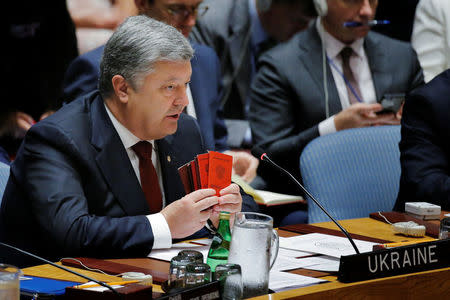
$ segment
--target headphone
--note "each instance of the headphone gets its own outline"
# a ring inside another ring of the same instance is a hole
[[[327,13],[328,9],[327,0],[313,0],[314,6],[316,10],[319,17],[325,16]],[[272,0],[257,0],[256,3],[258,10],[262,12],[267,12],[270,8],[272,4]]]
[[[313,0],[314,5],[318,15],[320,17],[327,15],[328,9],[327,0]]]

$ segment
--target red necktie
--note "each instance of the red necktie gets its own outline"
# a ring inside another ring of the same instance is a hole
[[[144,141],[140,141],[132,147],[139,159],[139,169],[140,173],[141,185],[151,212],[152,213],[157,213],[161,211],[162,207],[162,196],[157,175],[156,171],[154,167],[151,159],[152,153],[152,144],[148,142]]]
[[[350,104],[358,103],[358,102],[357,98],[353,92],[354,91],[358,96],[359,97],[361,97],[361,92],[360,94],[359,86],[355,78],[350,66],[350,58],[354,53],[353,49],[350,47],[345,47],[341,50],[340,54],[342,58],[343,66],[344,77],[347,79],[346,86],[348,94]],[[350,85],[353,89],[353,91],[351,90]]]

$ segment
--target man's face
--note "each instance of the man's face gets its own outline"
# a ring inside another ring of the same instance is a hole
[[[145,77],[136,90],[130,87],[128,89],[128,100],[124,108],[125,126],[138,137],[146,140],[155,139],[159,139],[176,132],[177,128],[177,123],[183,110],[188,104],[188,99],[186,93],[187,84],[189,83],[192,72],[190,62],[186,61],[179,62],[175,61],[159,61],[154,66],[154,71]]]
[[[146,14],[148,16],[168,24],[176,28],[186,37],[187,37],[196,23],[197,14],[196,13],[199,6],[203,0],[154,0],[152,4],[147,0],[142,1],[136,1],[140,13]]]
[[[366,22],[374,19],[378,2],[378,0],[328,0],[328,14],[323,19],[323,23],[326,30],[337,39],[345,43],[350,43],[359,38],[365,37],[368,33],[371,27],[367,26],[363,26],[349,28],[342,25],[346,22]]]

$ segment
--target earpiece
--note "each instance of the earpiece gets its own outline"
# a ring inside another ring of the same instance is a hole
[[[318,15],[320,17],[327,15],[328,9],[327,0],[313,0],[314,5]]]

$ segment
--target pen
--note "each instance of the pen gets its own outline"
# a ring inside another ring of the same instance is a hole
[[[342,25],[345,27],[353,27],[368,26],[373,27],[371,26],[380,25],[385,25],[390,24],[390,21],[388,20],[369,20],[371,21],[363,22],[346,22]]]
[[[127,281],[111,282],[106,282],[107,284],[111,286],[116,285],[124,285],[134,283],[141,282],[141,280],[131,280]],[[79,285],[75,287],[79,289],[84,289],[94,287],[98,287],[101,285],[97,284],[89,284],[85,285]]]
[[[416,244],[423,242],[424,241],[406,241],[402,242],[397,242],[374,245],[373,248],[373,250],[391,248],[403,246],[409,245]]]

